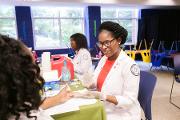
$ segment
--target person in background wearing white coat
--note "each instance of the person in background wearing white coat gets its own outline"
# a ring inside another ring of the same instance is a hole
[[[140,105],[137,98],[138,96],[139,82],[140,76],[140,72],[139,68],[135,62],[129,57],[127,55],[120,47],[122,45],[126,42],[127,32],[127,30],[118,24],[110,21],[106,21],[108,22],[105,22],[100,25],[98,38],[99,40],[97,44],[104,55],[99,62],[99,63],[94,73],[94,84],[91,84],[91,87],[96,86],[98,91],[94,94],[98,94],[99,98],[103,100],[104,100],[105,105],[107,114],[107,120],[140,120],[141,118]]]
[[[85,36],[83,34],[79,33],[76,33],[70,36],[70,41],[72,49],[75,51],[75,56],[73,60],[75,74],[78,78],[80,80],[83,82],[86,81],[87,76],[91,75],[93,71],[92,62],[91,56],[89,50],[88,52],[87,40]]]

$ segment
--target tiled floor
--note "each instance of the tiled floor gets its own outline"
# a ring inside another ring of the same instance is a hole
[[[153,74],[157,76],[157,83],[154,92],[152,100],[152,116],[153,120],[180,120],[180,109],[179,109],[175,107],[171,104],[169,103],[169,99],[170,91],[173,79],[173,70],[169,71],[164,67],[163,70],[158,69],[151,71]],[[176,81],[174,88],[173,95],[173,99],[176,104],[180,106],[180,83],[177,83]],[[149,71],[150,68],[150,64],[138,63],[142,71],[143,70]]]

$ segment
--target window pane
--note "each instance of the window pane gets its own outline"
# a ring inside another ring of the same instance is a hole
[[[60,11],[60,16],[62,17],[64,17],[73,18],[71,17],[75,18],[73,17],[78,18],[82,18],[83,16],[83,9],[81,8],[61,8]]]
[[[110,21],[117,22],[125,28],[126,28],[128,32],[128,36],[127,38],[126,45],[127,43],[130,44],[135,44],[137,40],[137,35],[138,19],[138,9],[128,8],[101,8],[102,12],[101,11],[101,16],[102,22],[105,21],[109,20]],[[106,12],[107,11],[109,12]]]
[[[132,20],[119,20],[119,24],[122,26],[128,31],[128,35],[126,43],[128,43],[132,42],[132,27],[136,27],[134,26],[132,26]]]
[[[62,47],[65,47],[70,46],[70,42],[69,39],[72,34],[77,33],[84,33],[83,28],[83,20],[81,19],[62,19],[61,22],[62,36]]]
[[[71,7],[32,7],[32,17],[34,20],[34,28],[33,26],[35,41],[35,49],[56,49],[67,48],[67,46],[70,46],[70,42],[69,39],[70,35],[71,35],[76,32],[80,32],[83,33],[84,20],[83,19],[83,8]],[[44,42],[48,43],[49,44],[44,44]]]
[[[35,26],[34,30],[35,38],[35,48],[39,49],[50,48],[60,48],[60,41],[59,28],[58,19],[35,19],[34,22],[34,26]]]
[[[17,38],[16,33],[15,20],[13,19],[0,19],[0,33],[5,35],[9,35],[10,37]]]
[[[116,9],[112,9],[108,8],[109,9],[103,8],[105,9],[101,9],[101,18],[117,18],[117,14]]]
[[[132,12],[133,14],[132,10],[130,10],[120,9],[118,12],[118,17],[121,18],[132,18],[133,16]]]
[[[9,35],[11,37],[17,38],[16,32],[16,28],[15,17],[14,7],[10,6],[4,6],[0,5],[0,33],[5,35]]]
[[[55,8],[51,7],[32,7],[33,18],[34,17],[52,17],[50,18],[55,17],[59,17],[59,15],[58,8],[53,7]]]
[[[0,6],[0,17],[14,17],[15,16],[15,12],[14,7],[6,6]]]

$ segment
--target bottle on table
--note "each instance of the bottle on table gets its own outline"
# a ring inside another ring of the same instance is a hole
[[[63,63],[63,65],[61,73],[61,81],[65,83],[66,83],[70,82],[71,78],[71,74],[70,71],[67,66],[67,63],[66,58]]]

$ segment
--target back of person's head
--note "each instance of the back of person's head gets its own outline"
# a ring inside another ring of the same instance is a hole
[[[71,40],[75,41],[77,48],[76,49],[78,50],[82,48],[88,49],[87,43],[87,39],[86,36],[80,33],[76,33],[70,36]]]
[[[40,92],[43,88],[44,81],[41,77],[40,75],[40,71],[39,67],[35,64],[31,55],[31,54],[23,43],[18,40],[13,39],[6,36],[0,35],[0,119],[3,120],[7,120],[10,116],[15,116],[16,120],[18,120],[20,116],[21,113],[26,113],[24,114],[28,117],[32,117],[34,116],[30,116],[30,111],[33,110],[37,110],[39,107],[41,103],[41,99]]]
[[[104,30],[108,30],[107,31],[111,32],[114,38],[117,39],[121,38],[122,39],[121,44],[121,45],[125,43],[126,41],[126,40],[128,33],[126,29],[117,23],[109,21],[105,21],[107,22],[103,22],[100,26],[99,28],[99,32],[100,32]]]

